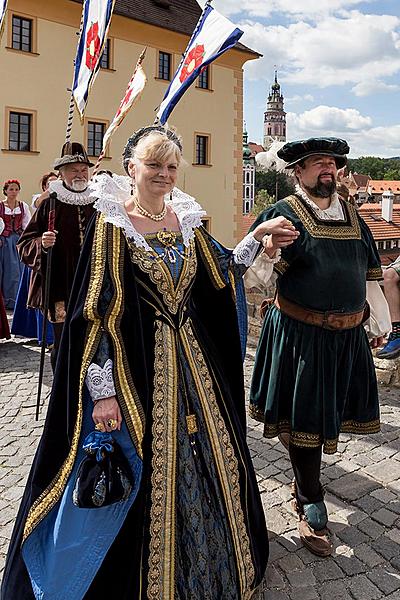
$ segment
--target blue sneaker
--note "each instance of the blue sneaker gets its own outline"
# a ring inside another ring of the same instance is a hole
[[[392,332],[389,336],[388,341],[384,347],[376,353],[376,358],[387,359],[393,359],[400,356],[400,337],[394,338]]]

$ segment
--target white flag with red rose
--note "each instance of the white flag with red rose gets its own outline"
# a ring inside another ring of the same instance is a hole
[[[130,109],[140,97],[147,81],[146,76],[140,62],[139,62],[131,79],[129,82],[127,89],[113,120],[104,135],[103,140],[103,147],[102,152],[105,153],[109,141],[115,130],[121,123]]]
[[[74,80],[72,89],[75,102],[81,118],[82,119],[87,102],[89,93],[97,74],[100,64],[101,57],[106,41],[115,2],[115,0],[85,0],[83,8],[81,32],[76,55],[74,71]]]
[[[0,37],[2,32],[3,27],[5,14],[6,12],[8,0],[0,0]]]
[[[204,68],[226,51],[235,45],[244,33],[230,21],[209,5],[206,5],[177,70],[168,88],[158,111],[157,116],[162,125],[166,122],[170,114],[184,93],[196,79]]]

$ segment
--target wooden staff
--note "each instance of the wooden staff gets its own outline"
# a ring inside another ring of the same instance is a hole
[[[40,408],[41,389],[43,380],[44,364],[46,345],[48,314],[50,290],[51,264],[53,246],[48,248],[47,255],[46,271],[44,291],[43,302],[42,301],[43,309],[42,338],[41,343],[40,365],[39,370],[39,376],[36,406],[36,415],[35,420],[38,421]],[[55,217],[55,204],[56,192],[50,193],[49,204],[48,231],[54,231]]]

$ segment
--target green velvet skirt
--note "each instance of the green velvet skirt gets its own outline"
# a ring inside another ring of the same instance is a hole
[[[380,428],[377,382],[373,360],[366,333],[362,325],[346,331],[332,331],[305,324],[291,318],[272,305],[266,314],[257,350],[250,394],[250,416],[264,423],[264,437],[272,438],[283,432],[289,432],[292,444],[304,447],[316,447],[322,445],[324,453],[331,454],[337,450],[339,432],[362,434],[379,432]]]

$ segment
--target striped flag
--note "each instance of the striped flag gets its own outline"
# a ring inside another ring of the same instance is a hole
[[[115,0],[85,0],[83,8],[81,31],[76,55],[74,73],[74,80],[72,90],[73,96],[79,113],[82,120],[89,93],[98,72],[101,57],[106,41],[115,2]]]
[[[203,69],[235,44],[244,33],[211,6],[207,4],[194,31],[177,70],[166,92],[157,114],[159,122],[163,124],[167,121],[168,117],[184,93],[195,80]]]
[[[8,0],[0,0],[0,37],[2,32],[4,23],[4,19],[7,7]]]
[[[130,109],[140,97],[147,81],[147,79],[140,62],[143,60],[144,54],[140,58],[131,79],[130,80],[126,91],[112,122],[105,133],[103,139],[103,147],[102,152],[105,153],[109,141],[115,130],[121,123]]]

